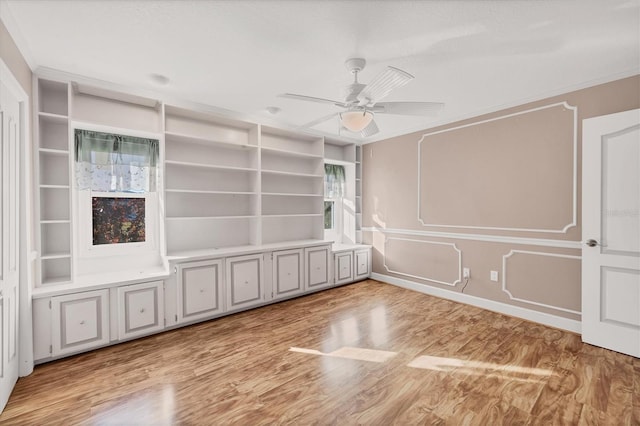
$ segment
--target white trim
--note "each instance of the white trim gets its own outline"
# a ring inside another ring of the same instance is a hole
[[[455,286],[462,281],[461,276],[461,267],[462,263],[461,256],[461,252],[454,243],[435,242],[431,241],[423,240],[418,240],[399,238],[389,238],[385,240],[384,247],[383,264],[384,268],[389,272],[396,274],[418,279],[437,283],[450,286]],[[387,243],[392,240],[415,242],[419,243],[439,245],[444,245],[451,246],[458,254],[458,279],[451,283],[438,280],[426,277],[418,276],[397,271],[391,270],[386,264]]]
[[[577,226],[577,124],[578,120],[577,113],[577,107],[569,105],[566,101],[556,103],[531,109],[508,114],[458,126],[428,133],[423,134],[418,143],[418,204],[418,220],[423,226],[434,227],[473,229],[512,231],[529,232],[561,233],[565,233],[572,227]],[[559,230],[549,229],[523,228],[495,227],[460,225],[428,224],[423,221],[421,215],[421,198],[422,194],[421,187],[421,145],[426,137],[469,127],[512,117],[546,109],[561,106],[573,112],[573,165],[572,176],[573,182],[572,217],[572,221]]]
[[[581,256],[576,256],[560,254],[550,253],[515,250],[511,250],[509,253],[503,256],[502,265],[502,291],[506,293],[512,301],[513,300],[552,309],[566,312],[574,314],[581,315],[580,311],[570,309],[542,303],[516,297],[507,289],[507,259],[517,253],[524,254],[552,257],[565,258],[581,260]]]
[[[482,116],[491,114],[505,110],[524,106],[531,103],[543,101],[554,97],[565,96],[574,92],[613,82],[638,75],[640,72],[640,66],[636,66],[620,72],[570,85],[536,95],[523,98],[502,104],[489,107],[452,117],[435,120],[429,123],[410,127],[403,130],[402,133],[395,136],[376,137],[371,137],[360,142],[361,146],[419,132],[423,132],[431,129],[448,125],[454,123],[468,120]]]
[[[393,285],[425,294],[469,305],[534,322],[568,331],[581,334],[581,322],[579,321],[557,316],[503,303],[477,297],[445,289],[438,288],[378,273],[372,273],[370,278]]]
[[[380,232],[384,234],[393,234],[445,238],[467,240],[479,241],[497,243],[516,244],[538,246],[577,249],[582,249],[581,241],[574,241],[532,238],[503,236],[480,234],[472,234],[443,232],[415,230],[395,228],[364,227],[361,231],[370,232]]]

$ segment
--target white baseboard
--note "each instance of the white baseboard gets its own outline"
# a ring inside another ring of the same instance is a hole
[[[370,278],[400,287],[426,294],[474,306],[496,312],[572,332],[581,334],[581,322],[557,316],[503,303],[461,293],[435,287],[391,276],[377,273],[372,273]]]

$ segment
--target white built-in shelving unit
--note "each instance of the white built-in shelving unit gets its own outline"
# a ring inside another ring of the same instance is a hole
[[[258,244],[257,234],[259,226],[259,183],[258,126],[250,123],[224,119],[207,114],[165,105],[165,195],[167,252],[172,257],[188,251]]]
[[[294,240],[323,239],[323,231],[322,212],[323,208],[324,147],[322,138],[306,136],[264,126],[261,129],[261,206],[262,212],[261,243],[268,244]]]
[[[69,85],[64,82],[39,79],[35,96],[35,140],[39,141],[35,162],[37,193],[35,199],[37,227],[36,238],[40,254],[37,269],[38,282],[45,284],[70,282],[72,275],[72,226],[70,184],[69,115]]]
[[[352,142],[322,137],[250,122],[213,112],[208,107],[180,103],[170,104],[150,98],[56,78],[34,76],[34,214],[36,279],[33,290],[34,360],[42,362],[199,321],[204,320],[365,278],[370,273],[370,247],[353,244],[362,239],[356,228],[361,224],[361,150]],[[145,241],[141,244],[100,247],[92,243],[93,217],[88,206],[92,193],[74,187],[75,157],[74,130],[81,129],[153,139],[159,142],[156,191],[145,194]],[[344,233],[338,246],[324,237],[324,162],[345,165],[346,193],[340,203],[346,218],[338,232]]]
[[[156,100],[77,83],[35,76],[37,122],[35,128],[38,147],[35,165],[38,176],[35,201],[37,209],[38,278],[36,287],[73,282],[76,275],[88,273],[97,264],[89,258],[78,262],[77,222],[73,184],[73,132],[76,127],[161,138],[159,255],[173,259],[220,249],[268,245],[296,241],[323,240],[324,161],[332,161],[347,165],[356,175],[355,187],[350,182],[349,201],[355,208],[357,225],[361,222],[361,209],[359,148],[354,143],[310,135],[226,117],[216,113],[163,103]]]

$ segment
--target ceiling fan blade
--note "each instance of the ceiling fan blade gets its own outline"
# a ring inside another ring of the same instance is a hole
[[[393,90],[405,85],[414,78],[414,76],[404,71],[394,67],[388,66],[386,70],[377,75],[360,93],[357,98],[360,102],[360,105],[372,105],[386,96]]]
[[[295,94],[287,93],[277,95],[280,97],[306,101],[328,104],[332,104],[343,108],[347,106],[344,102],[327,99]]]
[[[422,116],[436,116],[443,108],[445,103],[431,102],[379,102],[370,110],[376,113],[381,113],[401,115]]]
[[[339,114],[340,113],[337,112],[324,116],[300,126],[301,127],[307,128],[311,128],[319,124],[329,120]]]
[[[366,137],[371,136],[379,132],[379,129],[374,120],[372,120],[367,127],[366,127],[360,132],[360,136],[362,137]]]

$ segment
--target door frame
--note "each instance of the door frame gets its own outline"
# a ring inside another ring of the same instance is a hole
[[[20,122],[19,158],[18,162],[19,166],[19,242],[20,246],[19,259],[19,299],[18,303],[19,315],[18,352],[19,376],[23,377],[32,373],[34,364],[33,359],[32,297],[32,267],[35,260],[31,244],[32,232],[30,224],[32,223],[32,181],[31,177],[32,165],[32,150],[30,126],[30,98],[2,58],[0,58],[0,75],[2,80],[19,102]]]

